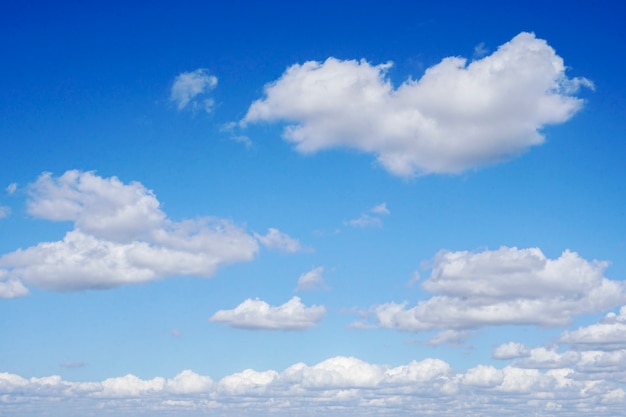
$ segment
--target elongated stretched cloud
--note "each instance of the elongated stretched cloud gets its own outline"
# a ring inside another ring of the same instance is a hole
[[[44,242],[0,256],[0,297],[26,295],[25,283],[39,288],[62,291],[115,287],[122,285],[155,280],[170,276],[185,275],[204,277],[212,276],[219,267],[232,263],[252,260],[258,249],[256,239],[229,221],[215,218],[203,218],[175,222],[167,218],[154,194],[138,182],[126,184],[115,177],[103,178],[92,173],[73,170],[55,178],[49,173],[42,174],[30,188],[29,214],[43,219],[74,222],[74,228],[60,241]]]
[[[217,86],[218,81],[217,77],[209,74],[207,70],[202,68],[194,71],[181,73],[175,79],[171,89],[170,100],[176,103],[178,110],[181,110],[190,105],[196,108],[202,107],[206,112],[211,112],[214,103],[212,99],[206,97],[206,94],[212,90]]]
[[[230,310],[221,310],[216,313],[208,320],[212,322],[221,322],[237,328],[250,329],[283,330],[304,330],[314,326],[321,321],[326,312],[325,306],[316,306],[306,307],[301,301],[300,297],[294,297],[285,303],[279,306],[271,306],[264,301],[258,300],[247,299],[234,309]]]
[[[323,277],[324,268],[321,266],[314,268],[311,270],[300,275],[298,279],[297,286],[295,290],[296,292],[303,291],[310,291],[318,289],[326,289],[327,287],[326,283]]]
[[[279,79],[265,86],[265,97],[252,103],[241,124],[282,121],[288,124],[282,136],[294,144],[299,152],[310,153],[333,148],[351,148],[374,154],[379,162],[393,174],[406,177],[419,173],[457,173],[467,169],[508,159],[544,141],[541,129],[547,125],[565,122],[581,108],[583,101],[573,96],[581,85],[592,87],[591,82],[583,78],[567,78],[563,61],[547,43],[530,33],[521,33],[489,56],[470,62],[460,57],[450,57],[429,68],[419,80],[407,80],[397,88],[393,87],[386,74],[392,63],[372,65],[366,61],[327,59],[324,63],[311,61],[291,66]]]
[[[422,285],[425,290],[438,294],[409,308],[407,303],[388,303],[376,306],[372,310],[375,317],[375,326],[415,332],[439,329],[468,329],[491,325],[526,324],[545,326],[556,326],[568,324],[576,315],[606,310],[626,301],[626,287],[623,282],[609,280],[603,276],[607,263],[587,261],[574,252],[566,251],[557,259],[549,259],[537,248],[522,249],[503,247],[497,250],[474,253],[465,251],[455,252],[442,251],[434,259],[431,276]],[[369,325],[363,323],[357,323],[356,327]]]
[[[218,415],[226,417],[249,417],[262,415],[283,416],[305,415],[310,416],[365,416],[382,415],[405,416],[438,415],[488,416],[552,414],[558,409],[560,415],[590,415],[606,417],[620,416],[626,403],[626,396],[618,381],[598,381],[592,370],[580,371],[571,368],[553,369],[546,371],[508,366],[501,368],[481,364],[461,372],[454,371],[445,361],[429,358],[393,367],[363,361],[353,357],[337,356],[313,365],[297,363],[282,371],[249,369],[228,375],[219,380],[187,370],[171,378],[159,377],[143,379],[131,374],[99,381],[81,382],[67,381],[58,376],[26,378],[12,373],[0,373],[0,406],[7,415],[18,417],[41,415],[50,410],[67,417],[116,415],[121,416],[189,416]],[[619,357],[594,356],[585,361],[590,366],[601,366],[602,361],[616,364]]]
[[[299,241],[295,239],[275,228],[269,228],[269,229],[266,235],[255,234],[255,236],[263,246],[269,249],[274,249],[289,253],[294,253],[303,249]]]
[[[577,330],[564,332],[560,338],[560,342],[569,344],[578,348],[593,348],[599,350],[609,350],[626,349],[626,305],[620,308],[619,314],[609,313],[598,323],[583,327],[578,328]]]

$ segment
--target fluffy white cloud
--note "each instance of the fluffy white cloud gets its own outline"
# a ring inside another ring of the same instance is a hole
[[[584,349],[613,350],[618,349],[626,349],[626,306],[622,306],[618,315],[612,312],[607,314],[605,318],[599,323],[580,328],[574,331],[566,331],[560,338],[560,342],[572,345],[579,348]]]
[[[9,207],[4,206],[0,206],[0,219],[7,217],[9,215],[11,211]]]
[[[28,206],[29,214],[44,219],[58,221],[71,221],[83,232],[102,238],[115,241],[127,241],[138,238],[160,226],[166,217],[160,208],[160,204],[154,194],[138,182],[122,183],[117,177],[103,178],[92,173],[75,170],[69,170],[59,177],[53,177],[51,173],[44,173],[29,187],[30,199]]]
[[[210,277],[221,265],[252,260],[259,247],[256,240],[242,229],[224,219],[204,218],[174,222],[167,218],[154,194],[138,182],[125,184],[115,177],[103,178],[91,172],[69,171],[57,178],[46,172],[30,188],[31,199],[28,205],[28,213],[41,218],[58,221],[73,221],[74,227],[61,241],[44,242],[0,256],[0,277],[19,293],[21,281],[41,288],[61,291],[96,288],[107,288],[179,275]]]
[[[271,306],[267,303],[261,300],[247,299],[234,309],[230,310],[221,310],[216,313],[208,320],[212,322],[221,322],[237,328],[250,329],[285,330],[304,330],[314,326],[321,321],[326,312],[325,307],[314,305],[310,307],[306,307],[301,301],[300,297],[294,297],[285,303],[279,306]]]
[[[10,195],[14,194],[17,189],[17,183],[10,183],[6,188],[6,192]]]
[[[514,366],[521,368],[546,369],[568,368],[571,367],[579,361],[580,356],[577,352],[567,351],[559,353],[555,347],[548,348],[544,347],[538,347],[529,350],[527,356],[514,361]]]
[[[175,79],[171,89],[170,100],[176,103],[178,110],[182,110],[190,104],[196,108],[201,107],[208,112],[211,111],[214,103],[212,99],[208,98],[204,98],[204,95],[212,90],[217,86],[218,80],[215,76],[209,74],[206,69],[197,69],[190,72],[184,72],[178,75]]]
[[[567,368],[544,371],[507,366],[500,369],[482,364],[462,372],[456,372],[444,361],[429,358],[394,367],[370,363],[351,357],[337,356],[311,366],[301,363],[294,364],[283,371],[270,370],[258,371],[251,369],[225,376],[219,382],[187,370],[171,378],[157,377],[145,379],[130,375],[93,382],[70,382],[55,376],[40,378],[25,378],[11,373],[0,373],[0,407],[9,415],[19,417],[41,413],[50,407],[68,417],[85,415],[88,409],[91,415],[147,416],[156,414],[166,416],[185,414],[194,417],[209,414],[218,414],[226,417],[265,415],[287,416],[302,414],[312,416],[392,415],[397,416],[436,415],[492,416],[550,414],[557,410],[563,415],[617,416],[623,412],[626,397],[618,382],[599,382],[593,372],[581,372]],[[104,408],[106,413],[97,411]]]
[[[292,65],[279,79],[265,86],[265,97],[252,103],[241,124],[263,121],[284,121],[288,123],[283,135],[286,140],[295,143],[297,151],[309,153],[332,148],[352,148],[376,155],[378,161],[394,175],[410,176],[416,173],[456,173],[470,168],[511,158],[544,141],[541,130],[545,125],[565,122],[582,107],[583,101],[573,96],[581,85],[592,87],[592,83],[583,78],[567,78],[563,61],[547,43],[530,33],[521,33],[489,56],[470,62],[458,57],[449,57],[427,70],[418,81],[410,79],[395,89],[386,75],[392,63],[373,65],[365,61],[328,59],[324,62],[308,61],[301,65]]]
[[[311,270],[300,275],[295,291],[309,291],[322,288],[322,289],[327,287],[325,281],[323,277],[324,268],[320,266]]]
[[[492,353],[492,357],[495,359],[505,360],[510,359],[515,359],[529,356],[530,351],[527,347],[520,343],[510,342],[505,344],[500,345],[495,348]]]
[[[503,247],[497,250],[475,253],[442,251],[434,258],[431,276],[422,285],[426,290],[438,294],[407,309],[408,303],[388,303],[376,306],[372,310],[376,320],[375,326],[408,331],[421,331],[445,328],[459,330],[489,325],[530,324],[545,326],[566,325],[575,315],[606,310],[626,301],[626,288],[623,282],[609,280],[603,276],[607,263],[585,260],[574,252],[566,251],[557,259],[548,259],[538,248],[522,249]]]
[[[24,296],[29,294],[28,289],[18,280],[14,278],[8,278],[8,271],[0,269],[0,298],[14,298]]]
[[[263,245],[269,249],[274,249],[285,252],[294,253],[303,249],[299,241],[295,239],[275,228],[269,228],[269,229],[266,235],[255,234],[255,236]]]

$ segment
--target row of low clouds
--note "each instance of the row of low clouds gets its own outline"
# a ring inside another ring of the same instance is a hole
[[[138,182],[124,183],[115,177],[103,178],[92,172],[68,171],[58,177],[45,173],[27,187],[29,194],[28,211],[32,216],[53,221],[71,221],[74,226],[61,240],[41,243],[0,256],[0,297],[8,298],[26,295],[30,286],[48,290],[65,291],[108,288],[184,275],[208,278],[225,265],[252,260],[258,252],[260,244],[270,249],[291,253],[304,250],[299,241],[275,228],[270,228],[266,234],[250,233],[230,221],[211,217],[174,221],[167,217],[154,193]],[[354,328],[379,327],[411,332],[443,331],[430,342],[458,341],[471,334],[471,330],[486,326],[518,324],[546,326],[564,326],[580,315],[605,311],[626,302],[626,287],[622,281],[611,280],[603,276],[608,263],[587,260],[568,249],[555,259],[547,258],[539,248],[502,247],[496,250],[439,252],[431,262],[431,275],[420,285],[431,296],[412,305],[405,301],[394,301],[373,306],[360,314],[366,319],[353,323]],[[284,330],[304,330],[318,324],[327,312],[324,306],[306,306],[299,297],[295,297],[280,306],[270,306],[265,301],[249,299],[231,309],[217,312],[210,320],[241,328]],[[324,267],[318,266],[300,275],[295,291],[329,289],[323,277]],[[368,215],[387,215],[389,211],[384,203],[371,209]]]
[[[248,369],[217,380],[186,370],[171,378],[159,377],[144,379],[129,375],[93,382],[70,382],[57,376],[27,378],[9,373],[0,373],[0,406],[9,415],[18,416],[41,412],[51,407],[69,417],[81,415],[88,409],[103,408],[116,415],[152,415],[159,412],[174,412],[192,416],[214,414],[251,416],[256,415],[326,415],[351,416],[358,410],[359,415],[458,415],[471,416],[538,415],[579,415],[610,416],[621,415],[626,398],[622,384],[626,381],[626,350],[604,351],[595,350],[558,352],[544,348],[529,349],[519,344],[518,356],[508,356],[514,363],[501,367],[480,364],[463,372],[457,372],[445,361],[429,358],[394,367],[370,363],[351,357],[333,357],[314,365],[297,363],[282,371],[270,370],[259,371]],[[505,350],[515,351],[513,343],[494,349],[494,359]]]
[[[397,87],[393,86],[387,75],[393,64],[387,63],[375,65],[363,60],[342,60],[330,57],[323,62],[311,61],[289,67],[281,77],[265,86],[264,97],[252,103],[238,126],[243,129],[250,124],[262,122],[278,122],[286,124],[282,137],[302,153],[313,153],[327,149],[348,148],[374,155],[379,164],[392,174],[405,177],[431,173],[455,173],[512,158],[543,142],[542,128],[567,121],[582,107],[583,101],[575,96],[581,86],[593,88],[593,84],[585,78],[567,78],[565,62],[548,44],[531,33],[521,33],[489,55],[472,61],[457,57],[448,57],[430,68],[417,80],[410,78]],[[171,97],[179,109],[187,107],[211,109],[213,102],[205,97],[217,84],[217,79],[204,69],[179,74],[172,86]],[[250,145],[249,136],[235,134],[244,139]]]
[[[93,382],[71,382],[56,376],[26,378],[12,373],[0,373],[0,408],[11,416],[40,414],[45,410],[55,410],[67,417],[82,415],[89,409],[105,408],[116,415],[127,416],[153,415],[159,411],[181,413],[192,416],[219,413],[226,415],[323,415],[352,416],[357,409],[360,415],[458,415],[471,416],[538,415],[577,415],[612,416],[621,415],[626,399],[623,385],[626,381],[626,305],[616,313],[611,312],[597,322],[562,334],[557,343],[570,349],[562,349],[557,346],[528,347],[514,341],[493,348],[493,360],[511,362],[501,367],[479,364],[462,372],[455,371],[446,361],[429,358],[394,367],[370,363],[351,357],[333,357],[314,365],[297,363],[282,371],[246,369],[218,380],[186,370],[171,378],[158,377],[143,379],[131,374]]]
[[[522,249],[503,247],[497,250],[472,253],[465,251],[454,252],[442,251],[434,258],[430,277],[422,283],[422,287],[434,295],[412,307],[406,302],[392,302],[374,306],[359,315],[369,316],[369,320],[354,322],[352,326],[358,328],[387,328],[409,332],[442,331],[430,341],[434,343],[457,342],[471,335],[471,330],[487,326],[511,325],[563,326],[569,324],[579,315],[605,311],[626,302],[626,286],[623,281],[610,280],[603,275],[607,263],[585,260],[574,252],[566,251],[557,259],[549,259],[537,248]],[[232,310],[223,310],[212,316],[211,321],[226,323],[234,327],[256,329],[304,330],[320,323],[325,311],[323,306],[306,307],[297,296],[275,308],[260,300],[247,300]],[[296,290],[327,288],[322,276],[323,267],[317,267],[300,276]]]

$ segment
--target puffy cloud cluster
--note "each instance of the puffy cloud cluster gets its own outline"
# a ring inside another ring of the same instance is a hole
[[[429,299],[419,302],[413,307],[408,307],[408,302],[400,303],[392,302],[373,307],[372,311],[376,320],[374,326],[415,332],[439,329],[463,330],[490,325],[527,324],[546,326],[566,325],[577,315],[609,309],[626,301],[626,287],[623,282],[610,280],[604,277],[605,262],[587,261],[574,252],[566,251],[557,259],[549,259],[537,248],[524,249],[502,247],[498,250],[473,253],[465,251],[454,252],[442,251],[434,258],[431,276],[422,284],[424,289],[436,294]],[[357,323],[357,326],[369,326],[364,323]],[[502,355],[506,356],[510,354],[503,350]],[[576,337],[572,333],[571,340]]]
[[[15,374],[0,373],[0,407],[12,416],[20,417],[46,410],[56,410],[68,417],[84,415],[85,410],[107,409],[107,413],[124,416],[158,415],[184,415],[196,416],[210,414],[229,416],[275,415],[282,416],[305,414],[311,416],[334,415],[339,416],[368,415],[453,415],[480,416],[528,415],[560,411],[565,415],[589,414],[600,416],[618,416],[626,401],[623,389],[615,382],[593,380],[593,376],[570,368],[551,369],[546,371],[510,366],[502,368],[480,365],[460,373],[453,370],[448,363],[437,359],[425,359],[394,367],[370,363],[351,357],[338,356],[311,366],[301,363],[294,364],[281,372],[274,370],[259,371],[248,369],[217,380],[186,370],[171,378],[157,377],[145,380],[132,375],[107,379],[100,382],[69,382],[57,376],[27,379]],[[29,405],[28,411],[23,406],[26,401]]]
[[[592,348],[600,350],[607,350],[626,349],[626,306],[623,306],[620,310],[618,315],[612,312],[607,314],[605,318],[598,323],[589,326],[583,327],[571,332],[566,332],[561,336],[560,341],[582,349],[587,348]]]
[[[202,68],[196,70],[179,74],[175,79],[171,88],[170,98],[177,106],[179,111],[190,105],[194,109],[200,108],[211,113],[214,103],[213,99],[206,97],[206,94],[212,90],[217,86],[218,81],[217,77],[209,74],[207,70]]]
[[[291,66],[279,79],[265,86],[265,97],[252,103],[241,125],[262,121],[283,121],[288,124],[283,135],[286,140],[295,143],[298,152],[309,153],[332,148],[351,148],[376,155],[378,161],[391,173],[401,176],[410,176],[416,173],[457,173],[470,168],[511,158],[544,141],[541,129],[547,125],[565,122],[581,108],[583,101],[573,96],[580,86],[592,87],[591,82],[583,78],[567,78],[563,61],[546,42],[529,33],[521,33],[492,54],[470,62],[460,57],[448,57],[428,69],[418,81],[410,79],[394,89],[386,74],[392,63],[372,65],[364,60],[358,61],[329,58],[324,62],[311,61]]]
[[[310,307],[306,307],[301,301],[300,297],[294,297],[285,303],[279,306],[271,306],[267,303],[258,299],[248,299],[232,310],[221,310],[216,313],[208,320],[212,322],[221,322],[237,328],[250,329],[283,330],[304,330],[314,326],[321,321],[326,312],[325,307],[314,305]]]
[[[258,249],[258,242],[244,230],[227,220],[212,218],[202,218],[177,222],[170,220],[163,212],[155,195],[138,182],[126,184],[115,177],[103,178],[93,173],[73,170],[55,178],[49,173],[42,174],[30,188],[29,214],[40,218],[55,221],[71,221],[75,226],[61,241],[45,242],[0,256],[0,297],[13,297],[27,294],[24,283],[40,288],[61,291],[114,287],[127,284],[150,281],[177,275],[209,277],[222,265],[252,260]]]

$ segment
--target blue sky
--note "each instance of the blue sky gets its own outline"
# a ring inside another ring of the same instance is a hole
[[[75,2],[0,5],[0,140],[0,414],[13,416],[202,415],[228,416],[429,415],[621,415],[626,401],[626,220],[625,216],[626,94],[622,71],[626,49],[623,7],[607,2],[591,6],[585,2],[462,3],[352,2],[287,5],[277,2],[134,4]]]

